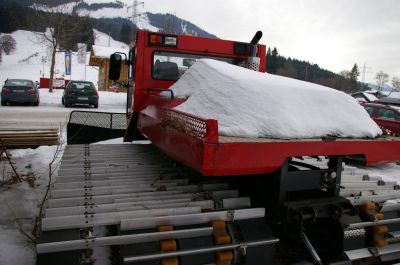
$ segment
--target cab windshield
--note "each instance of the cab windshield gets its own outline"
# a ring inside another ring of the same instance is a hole
[[[210,56],[200,55],[187,54],[175,53],[160,51],[154,52],[152,70],[152,78],[159,80],[170,80],[175,81],[179,79],[187,69],[189,69],[196,61],[198,59],[208,58],[226,62],[232,64],[240,64],[243,60],[238,59],[223,57]]]

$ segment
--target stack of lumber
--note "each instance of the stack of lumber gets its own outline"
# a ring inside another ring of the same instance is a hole
[[[43,145],[55,145],[59,144],[59,129],[31,129],[27,130],[21,129],[0,129],[0,145],[9,148],[14,148],[35,147]]]

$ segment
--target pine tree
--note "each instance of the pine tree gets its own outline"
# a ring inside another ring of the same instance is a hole
[[[276,47],[274,47],[274,49],[272,51],[272,57],[276,57],[275,58],[279,56],[279,55],[278,51]]]
[[[120,33],[120,40],[125,43],[128,44],[129,44],[132,38],[133,34],[133,30],[131,26],[129,24],[125,23],[124,23],[121,28]]]
[[[357,64],[354,64],[353,68],[352,69],[349,74],[350,79],[353,92],[358,90],[358,77],[360,74]]]

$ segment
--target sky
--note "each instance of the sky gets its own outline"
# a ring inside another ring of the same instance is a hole
[[[189,21],[220,38],[241,41],[250,41],[257,30],[262,30],[264,35],[260,43],[265,44],[270,47],[277,47],[279,53],[284,56],[308,61],[317,64],[321,67],[336,72],[350,70],[356,62],[361,72],[359,79],[362,82],[362,73],[365,65],[365,81],[374,82],[374,78],[377,72],[382,70],[391,76],[400,76],[400,0],[249,0],[203,0],[199,1],[189,0],[144,0],[144,11],[156,13],[171,13]]]

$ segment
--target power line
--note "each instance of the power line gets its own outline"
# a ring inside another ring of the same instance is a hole
[[[134,23],[136,25],[138,22],[139,17],[143,14],[141,13],[139,13],[138,8],[141,4],[143,9],[144,7],[144,2],[140,2],[137,0],[133,0],[133,2],[131,6],[128,6],[127,10],[132,9],[130,18],[132,19],[132,23]]]

